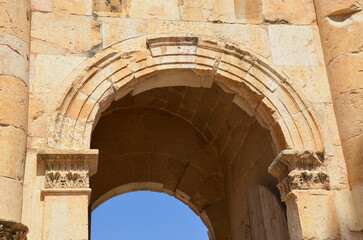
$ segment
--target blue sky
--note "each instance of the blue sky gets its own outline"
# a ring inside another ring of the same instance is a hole
[[[207,229],[201,220],[190,208],[180,201],[175,198],[163,193],[159,193],[143,191],[125,194],[112,198],[100,206],[92,212],[91,240],[115,239],[122,240],[208,240]]]

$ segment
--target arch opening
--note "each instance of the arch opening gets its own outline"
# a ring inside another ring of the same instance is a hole
[[[247,198],[248,186],[261,185],[275,191],[276,182],[267,172],[268,167],[279,152],[286,149],[309,150],[319,154],[325,152],[318,123],[310,105],[285,75],[269,62],[247,50],[241,49],[231,44],[203,37],[189,36],[148,36],[123,41],[104,50],[84,62],[67,77],[73,82],[53,119],[48,134],[48,148],[79,150],[93,148],[100,150],[97,174],[90,177],[92,192],[91,205],[101,202],[102,196],[116,187],[141,182],[162,184],[162,192],[175,196],[192,208],[197,215],[206,215],[210,222],[209,227],[214,239],[242,239],[251,237],[251,224]]]
[[[112,197],[126,192],[143,190],[163,192],[175,197],[190,207],[203,221],[208,228],[212,239],[243,239],[251,235],[250,219],[247,199],[248,187],[256,185],[263,185],[276,192],[276,180],[266,172],[268,167],[276,155],[274,143],[269,130],[261,126],[258,120],[241,109],[233,100],[233,94],[227,93],[217,84],[213,84],[208,88],[200,88],[180,86],[147,89],[134,95],[130,93],[115,101],[103,112],[93,132],[91,148],[99,149],[98,172],[90,178],[90,185],[92,189],[91,208],[95,208]],[[176,72],[176,77],[180,77],[180,73]],[[167,75],[169,79],[174,76]]]
[[[115,238],[115,231],[118,239],[166,239],[193,239],[208,240],[208,230],[199,217],[183,203],[167,194],[154,192],[144,190],[135,192],[133,191],[112,197],[92,211],[91,224],[92,222],[91,233],[91,239],[96,240]],[[130,186],[127,188],[137,189],[136,186]]]

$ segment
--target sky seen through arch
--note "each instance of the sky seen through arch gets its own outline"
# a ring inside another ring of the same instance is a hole
[[[139,191],[120,195],[110,199],[101,205],[92,212],[91,240],[117,239],[118,240],[208,240],[208,230],[199,217],[186,205],[175,198],[164,193],[160,193],[144,191]]]

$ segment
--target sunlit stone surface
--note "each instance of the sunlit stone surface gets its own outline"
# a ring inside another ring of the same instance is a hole
[[[89,214],[95,207],[114,196],[132,191],[148,190],[166,193],[182,201],[201,217],[209,232],[209,238],[214,240],[227,239],[363,239],[363,233],[363,30],[363,0],[204,0],[200,1],[188,0],[0,0],[0,239],[65,239],[89,239]]]

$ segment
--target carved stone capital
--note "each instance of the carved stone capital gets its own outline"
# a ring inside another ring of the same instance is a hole
[[[281,199],[284,201],[286,197],[291,191],[296,189],[300,190],[317,189],[329,189],[329,177],[323,169],[323,163],[318,157],[315,153],[308,151],[303,152],[294,150],[284,150],[279,154],[270,166],[268,170],[270,174],[277,178],[279,180],[279,184],[277,186],[280,191],[281,195]]]
[[[24,224],[8,220],[5,220],[0,218],[0,240],[25,240],[27,239],[26,234],[28,233],[28,229]]]
[[[95,173],[97,169],[98,154],[98,150],[75,151],[71,150],[41,150],[38,154],[38,159],[45,161],[45,182],[44,189],[60,189],[89,188],[89,177]]]

